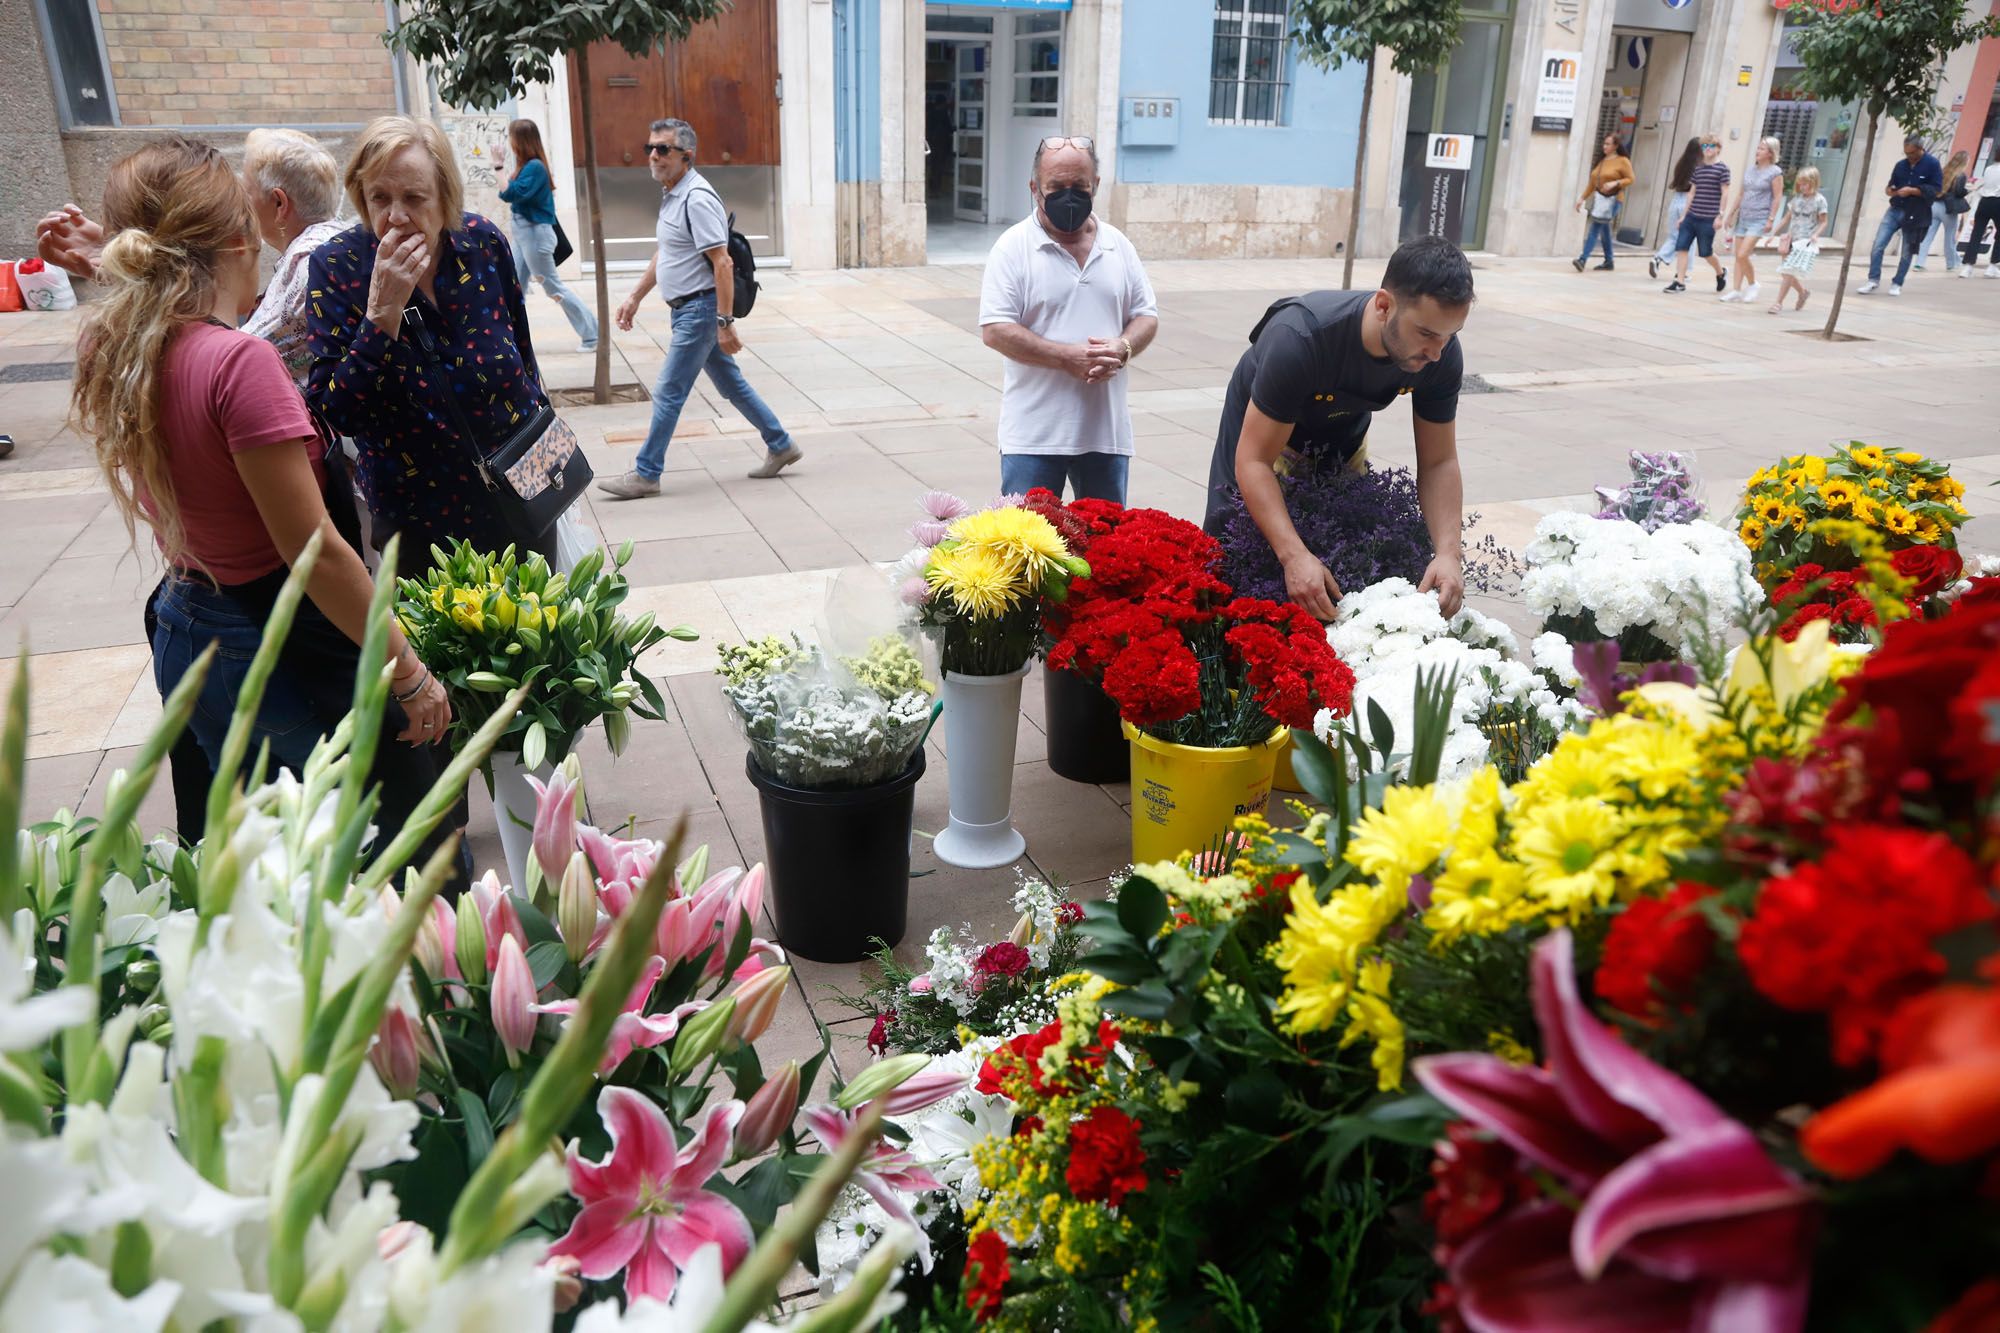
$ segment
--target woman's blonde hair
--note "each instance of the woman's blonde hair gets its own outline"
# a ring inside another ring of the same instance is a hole
[[[385,166],[389,159],[412,145],[423,148],[432,161],[436,175],[440,209],[445,230],[457,230],[463,225],[464,201],[463,182],[448,139],[437,125],[405,116],[390,115],[374,119],[361,134],[348,165],[344,182],[348,198],[359,218],[365,223],[369,216],[365,198],[365,181]]]
[[[1960,150],[1952,155],[1946,165],[1943,175],[1943,189],[1950,190],[1960,177],[1966,173],[1969,161],[1968,151]]]
[[[1817,193],[1822,179],[1820,169],[1814,166],[1807,166],[1799,169],[1794,181],[1794,192],[1796,196],[1809,197]]]
[[[251,131],[244,140],[243,174],[261,190],[283,189],[306,224],[332,219],[337,207],[339,169],[334,157],[318,140],[298,130],[279,128],[260,128]]]
[[[1759,139],[1758,146],[1769,151],[1775,164],[1782,155],[1782,142],[1777,136],[1767,136]]]
[[[217,295],[216,270],[225,250],[242,247],[254,255],[260,245],[252,202],[241,178],[215,148],[177,133],[144,147],[113,165],[106,184],[102,222],[109,237],[101,255],[98,278],[109,290],[84,316],[71,404],[78,429],[88,437],[132,541],[140,519],[150,522],[170,563],[179,563],[186,552],[186,541],[159,419],[161,370],[169,342],[182,326],[210,316]]]

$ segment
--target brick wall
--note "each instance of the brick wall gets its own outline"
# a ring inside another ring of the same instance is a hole
[[[379,0],[136,0],[97,0],[121,120],[125,126],[192,126],[222,124],[299,124],[357,122],[395,110],[391,57],[381,40],[386,18]]]

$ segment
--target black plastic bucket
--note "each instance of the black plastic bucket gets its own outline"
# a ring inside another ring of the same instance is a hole
[[[927,768],[922,747],[902,774],[886,782],[853,789],[804,789],[783,784],[762,773],[746,755],[747,776],[759,791],[772,905],[779,942],[788,950],[815,961],[834,963],[858,962],[883,944],[894,946],[906,930],[915,786]]]
[[[1096,784],[1128,782],[1130,777],[1130,746],[1123,734],[1116,704],[1098,686],[1071,672],[1050,670],[1043,667],[1047,756],[1049,766],[1057,775],[1073,781]]]

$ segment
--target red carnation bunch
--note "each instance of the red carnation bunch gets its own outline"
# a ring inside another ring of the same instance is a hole
[[[1946,970],[1936,941],[1956,930],[1996,919],[1996,903],[1971,858],[1943,833],[1883,824],[1849,823],[1829,829],[1824,857],[1764,883],[1755,912],[1739,933],[1738,953],[1754,986],[1769,999],[1790,1010],[1828,1013],[1836,1060],[1851,1066],[1872,1058],[1882,1028],[1899,1001],[1935,982]]]
[[[1003,1289],[1011,1274],[1007,1244],[997,1231],[988,1229],[979,1233],[969,1244],[963,1286],[964,1306],[973,1313],[976,1324],[988,1322],[999,1310],[1003,1301]]]
[[[1633,902],[1614,920],[1608,932],[1594,984],[1598,996],[1613,1007],[1644,1022],[1655,1022],[1664,1007],[1681,1008],[1713,954],[1715,936],[1697,904],[1715,891],[1701,884],[1681,883],[1666,899],[1642,898]]]
[[[1223,635],[1264,712],[1281,725],[1310,729],[1321,706],[1344,714],[1350,705],[1356,678],[1329,645],[1323,625],[1296,604],[1239,598],[1223,608],[1222,617],[1233,624]]]
[[[1114,1106],[1093,1107],[1089,1114],[1071,1125],[1069,1142],[1070,1156],[1064,1178],[1071,1192],[1079,1201],[1105,1203],[1113,1207],[1121,1206],[1127,1194],[1142,1191],[1148,1182],[1144,1170],[1146,1156],[1139,1142],[1139,1123]]]
[[[975,986],[981,987],[994,977],[1009,978],[1021,975],[1028,969],[1031,959],[1027,948],[1009,941],[1000,941],[986,947],[976,957],[973,966],[976,979]]]

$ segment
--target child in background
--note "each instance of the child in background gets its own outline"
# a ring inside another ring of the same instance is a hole
[[[1781,263],[1779,269],[1781,284],[1776,300],[1768,312],[1774,314],[1782,313],[1788,291],[1797,289],[1796,309],[1802,309],[1810,293],[1802,281],[1811,272],[1818,253],[1819,239],[1830,223],[1829,203],[1819,191],[1820,173],[1816,167],[1807,166],[1799,171],[1794,182],[1794,191],[1779,222]]]

